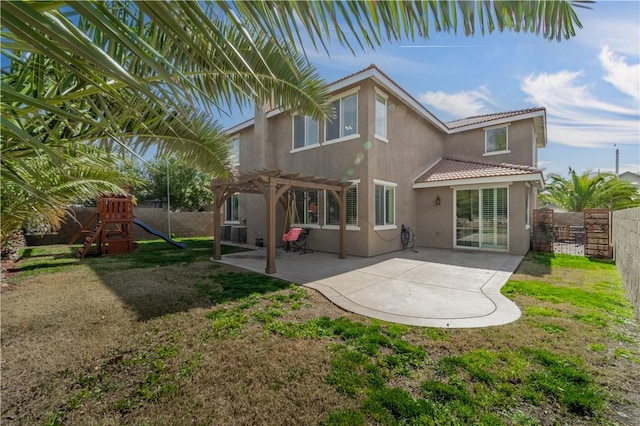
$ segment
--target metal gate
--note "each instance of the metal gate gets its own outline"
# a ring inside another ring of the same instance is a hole
[[[611,212],[606,209],[589,209],[584,211],[582,215],[578,216],[579,220],[571,222],[559,220],[563,214],[556,214],[550,209],[534,209],[531,242],[532,251],[568,254],[582,256],[602,258],[612,258],[611,233]]]

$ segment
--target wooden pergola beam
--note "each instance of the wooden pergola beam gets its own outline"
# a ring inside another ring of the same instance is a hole
[[[340,213],[339,242],[339,258],[346,259],[346,195],[351,183],[329,178],[306,175],[274,169],[263,169],[247,173],[240,173],[226,181],[216,180],[211,184],[215,197],[214,220],[214,260],[221,260],[220,228],[221,224],[221,210],[226,200],[234,193],[246,193],[263,194],[267,209],[267,255],[265,271],[268,275],[276,272],[275,261],[276,247],[276,206],[285,192],[293,188],[301,190],[328,190],[338,202]]]

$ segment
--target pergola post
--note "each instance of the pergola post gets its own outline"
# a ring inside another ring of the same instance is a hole
[[[221,210],[225,200],[225,188],[219,188],[215,188],[214,195],[214,200],[213,223],[214,228],[213,232],[214,240],[214,253],[213,260],[221,260]]]
[[[339,259],[346,259],[346,228],[347,208],[347,204],[346,200],[348,188],[343,186],[340,192],[340,214],[339,245]]]
[[[277,200],[276,193],[276,184],[270,181],[268,182],[266,190],[267,218],[267,256],[265,272],[268,274],[272,274],[276,272],[275,262],[276,246],[276,204]]]

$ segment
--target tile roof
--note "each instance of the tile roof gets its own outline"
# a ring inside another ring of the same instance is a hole
[[[453,129],[465,126],[496,120],[515,116],[522,115],[545,110],[543,107],[535,107],[526,109],[495,113],[475,116],[465,118],[445,123],[448,128]]]
[[[365,68],[357,71],[353,73],[340,78],[326,85],[329,86],[336,85],[336,84],[349,79],[355,76],[367,72],[365,71],[373,70],[377,70],[378,72],[382,72],[381,71],[374,63],[371,64]]]
[[[444,181],[498,177],[517,176],[542,173],[539,169],[529,166],[508,164],[504,163],[496,163],[458,160],[446,158],[442,158],[416,179],[413,183],[430,183]]]

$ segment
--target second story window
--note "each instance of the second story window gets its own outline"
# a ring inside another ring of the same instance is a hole
[[[230,152],[230,156],[231,162],[233,166],[238,166],[240,162],[240,142],[239,137],[234,137],[231,141]]]
[[[375,98],[375,136],[383,140],[387,141],[387,97],[381,93],[376,91]]]
[[[293,150],[320,144],[319,143],[318,122],[309,117],[299,116],[294,116],[293,121]]]
[[[494,127],[485,129],[485,155],[497,153],[508,152],[508,126],[502,126],[500,127]]]
[[[335,119],[326,121],[325,141],[332,141],[337,140],[358,134],[358,125],[357,121],[358,113],[358,94],[354,93],[337,99],[332,102],[335,112]]]

